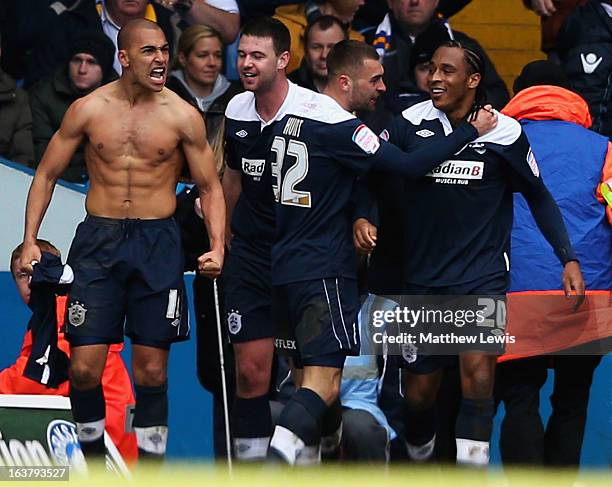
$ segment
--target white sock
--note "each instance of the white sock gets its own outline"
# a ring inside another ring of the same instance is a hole
[[[285,427],[277,425],[275,428],[272,438],[270,442],[270,447],[275,449],[290,465],[295,465],[298,452],[304,448],[305,444],[297,435]]]
[[[82,423],[76,423],[77,434],[80,442],[91,442],[97,440],[103,436],[105,428],[105,418],[97,421]]]
[[[297,466],[313,466],[321,464],[321,445],[315,445],[313,446],[304,446],[297,454],[295,464]]]
[[[418,462],[425,462],[431,458],[433,454],[436,440],[436,435],[434,434],[433,438],[426,443],[422,445],[413,445],[407,442],[406,443],[407,452],[409,456],[413,461]]]
[[[270,437],[259,437],[257,438],[234,438],[234,450],[237,461],[256,461],[265,459],[270,441]]]
[[[136,434],[138,448],[148,453],[161,456],[165,454],[168,435],[168,426],[153,426],[151,427],[133,427]]]
[[[471,466],[484,467],[488,465],[489,461],[489,441],[481,441],[459,438],[456,439],[457,453],[457,464]]]

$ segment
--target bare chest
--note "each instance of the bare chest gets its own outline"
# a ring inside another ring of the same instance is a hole
[[[150,112],[141,111],[134,113],[109,113],[99,114],[89,131],[89,141],[90,149],[100,158],[107,162],[121,164],[122,161],[141,161],[148,164],[160,164],[169,159],[175,159],[178,151],[179,137],[170,120],[156,111]]]

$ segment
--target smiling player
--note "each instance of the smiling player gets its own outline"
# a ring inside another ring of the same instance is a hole
[[[245,92],[235,96],[227,106],[225,131],[227,167],[222,181],[227,205],[227,225],[231,227],[231,246],[223,275],[224,293],[228,328],[236,359],[236,395],[232,409],[232,428],[236,458],[242,461],[261,460],[266,456],[272,424],[268,395],[272,366],[275,333],[272,315],[272,280],[270,266],[270,255],[274,234],[274,202],[271,187],[270,166],[266,164],[272,140],[272,129],[291,101],[307,96],[307,90],[287,81],[285,69],[289,60],[290,33],[279,20],[263,17],[246,24],[243,28],[238,49],[238,68]]]
[[[513,192],[521,192],[527,201],[541,232],[552,247],[563,268],[563,286],[567,295],[576,292],[576,306],[584,299],[584,281],[557,205],[542,181],[537,163],[519,122],[500,114],[498,127],[464,147],[450,158],[440,159],[439,166],[422,177],[408,182],[403,196],[404,256],[404,295],[505,295],[508,284],[510,238],[513,216]],[[474,113],[483,103],[484,58],[477,50],[453,41],[448,41],[436,50],[430,63],[428,78],[430,100],[412,106],[396,118],[388,129],[390,141],[407,152],[443,140]],[[494,408],[492,397],[496,356],[477,349],[459,353],[462,392],[463,396],[455,428],[458,463],[483,466],[489,462],[489,446]],[[406,433],[408,452],[413,460],[423,461],[432,456],[435,443],[435,402],[446,357],[419,355],[407,364],[405,396],[407,402]]]

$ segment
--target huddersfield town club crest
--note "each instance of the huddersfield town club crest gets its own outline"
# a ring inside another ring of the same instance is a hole
[[[241,329],[242,325],[241,320],[241,316],[238,311],[233,311],[228,315],[227,321],[230,333],[236,335]]]
[[[77,301],[73,302],[68,309],[68,320],[71,325],[77,327],[83,324],[85,319],[86,309],[82,304]]]

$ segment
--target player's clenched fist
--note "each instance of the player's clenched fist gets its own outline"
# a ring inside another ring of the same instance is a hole
[[[377,227],[373,225],[365,218],[358,218],[353,225],[353,235],[355,248],[360,252],[368,254],[372,252],[376,246],[377,234]]]
[[[210,278],[214,278],[218,277],[221,273],[223,262],[224,257],[222,252],[212,250],[199,257],[197,261],[198,265],[198,272],[203,275]]]
[[[481,136],[491,131],[497,126],[498,122],[498,117],[497,112],[493,109],[491,105],[486,105],[479,109],[470,117],[469,122],[477,129],[479,136]]]

